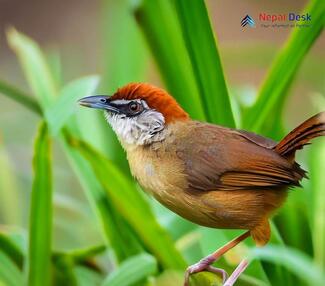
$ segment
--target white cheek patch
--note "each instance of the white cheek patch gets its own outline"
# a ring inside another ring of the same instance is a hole
[[[162,114],[154,110],[146,110],[137,116],[132,117],[128,117],[122,114],[116,114],[105,112],[106,119],[122,143],[141,145],[149,144],[156,141],[160,141],[164,139],[164,125],[165,121]]]

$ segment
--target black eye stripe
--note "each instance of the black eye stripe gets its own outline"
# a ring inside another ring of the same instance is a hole
[[[120,113],[124,114],[129,117],[135,116],[139,114],[145,109],[143,106],[142,102],[134,101],[132,101],[125,103],[116,102],[115,104],[113,100],[110,104],[112,106],[116,108],[120,111]]]

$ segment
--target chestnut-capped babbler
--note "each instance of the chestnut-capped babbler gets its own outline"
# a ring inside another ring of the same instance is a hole
[[[249,236],[260,246],[266,244],[270,237],[269,217],[285,202],[289,186],[299,186],[299,181],[306,176],[306,172],[295,162],[295,152],[307,144],[312,138],[325,135],[325,111],[312,117],[293,130],[278,143],[272,140],[246,131],[233,129],[193,120],[166,91],[146,83],[131,83],[119,89],[111,96],[89,96],[78,101],[81,105],[104,110],[106,119],[117,135],[121,144],[126,152],[131,171],[143,189],[154,196],[158,201],[177,214],[197,224],[207,227],[229,229],[242,229],[247,231],[186,270],[185,285],[188,285],[189,274],[205,270],[221,274],[227,286],[233,285],[248,264],[247,260],[243,260],[229,278],[224,270],[213,267],[212,263],[230,249]]]

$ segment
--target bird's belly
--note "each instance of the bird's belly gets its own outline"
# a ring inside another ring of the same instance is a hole
[[[242,191],[228,191],[225,193],[222,191],[210,191],[197,195],[189,194],[181,190],[177,190],[177,194],[168,192],[163,194],[153,192],[154,197],[161,203],[174,212],[186,219],[200,225],[213,228],[234,229],[251,229],[269,217],[282,204],[286,197],[286,191],[280,190],[260,190],[256,191],[252,190]]]
[[[223,191],[218,190],[212,191],[190,191],[179,182],[164,180],[160,179],[151,168],[147,167],[151,174],[151,178],[145,177],[145,180],[138,178],[138,180],[143,189],[154,196],[158,201],[172,211],[186,219],[203,226],[215,228],[242,229],[251,229],[270,216],[277,208],[281,206],[286,197],[286,191],[278,189],[274,190],[245,190]]]
[[[190,190],[188,186],[188,182],[184,172],[184,167],[175,160],[171,159],[166,156],[160,157],[140,154],[138,155],[129,156],[129,161],[132,172],[144,190],[151,194],[162,204],[171,210],[184,218],[197,224],[209,227],[218,228],[251,229],[262,220],[271,215],[274,210],[281,205],[286,196],[286,192],[282,190],[246,190],[224,191],[216,190],[208,191]]]

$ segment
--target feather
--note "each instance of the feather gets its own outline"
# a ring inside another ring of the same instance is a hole
[[[274,150],[280,154],[280,155],[285,156],[292,159],[294,157],[295,151],[303,148],[303,146],[307,145],[310,140],[316,137],[325,135],[325,111],[323,111],[310,118],[301,124],[293,130],[286,136],[275,146]]]
[[[179,146],[178,155],[185,163],[186,172],[188,175],[189,191],[234,190],[283,189],[283,187],[293,185],[298,186],[301,179],[305,176],[305,172],[296,163],[292,163],[278,154],[273,149],[276,144],[273,140],[268,139],[249,132],[238,131],[213,125],[197,122],[195,127],[190,134],[191,138],[186,139],[182,138],[182,142],[187,142],[187,144],[176,144]]]
[[[113,100],[123,100],[141,99],[145,100],[149,107],[163,114],[166,123],[169,123],[177,121],[184,121],[189,119],[189,115],[181,108],[174,98],[165,91],[164,90],[149,84],[143,83],[131,83],[117,90],[117,92],[110,98]]]

